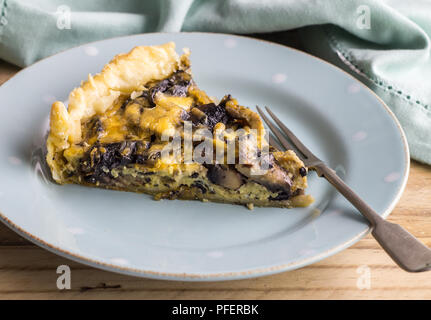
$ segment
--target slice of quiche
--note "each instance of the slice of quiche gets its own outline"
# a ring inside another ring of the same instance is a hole
[[[217,101],[198,88],[191,75],[188,49],[180,57],[176,54],[174,42],[158,46],[138,46],[127,54],[117,55],[98,75],[91,76],[70,94],[67,108],[60,100],[53,104],[50,116],[50,130],[47,142],[47,162],[51,170],[53,179],[60,184],[72,183],[103,188],[152,194],[155,199],[194,199],[235,204],[282,207],[308,206],[313,200],[311,196],[303,194],[307,184],[307,169],[293,151],[279,151],[267,145],[266,133],[259,115],[238,104],[237,100],[228,95]]]

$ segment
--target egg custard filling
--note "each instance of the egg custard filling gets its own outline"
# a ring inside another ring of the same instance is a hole
[[[200,90],[192,78],[188,49],[179,57],[173,42],[158,46],[139,46],[128,53],[116,56],[99,74],[91,77],[70,93],[67,109],[63,102],[58,101],[53,104],[50,116],[50,130],[47,141],[47,161],[54,180],[60,184],[72,183],[95,187],[152,194],[155,199],[192,199],[253,206],[291,207],[306,206],[313,202],[312,196],[304,194],[307,183],[307,168],[293,151],[280,151],[267,145],[266,131],[258,114],[240,104],[228,94],[218,101]]]

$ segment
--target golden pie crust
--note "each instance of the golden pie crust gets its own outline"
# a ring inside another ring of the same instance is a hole
[[[227,145],[224,139],[240,139],[238,132],[252,141],[257,141],[260,147],[265,140],[265,129],[259,116],[249,108],[239,105],[237,100],[228,95],[217,101],[198,88],[192,77],[189,58],[190,51],[186,49],[180,57],[176,52],[174,43],[170,42],[159,46],[138,46],[128,53],[118,55],[103,68],[102,72],[94,76],[89,75],[88,79],[70,93],[67,108],[63,102],[57,101],[52,105],[46,159],[55,181],[60,184],[72,183],[95,187],[152,194],[155,199],[192,199],[246,205],[250,208],[254,206],[292,207],[309,205],[313,200],[311,196],[304,194],[307,183],[307,168],[293,151],[280,151],[270,147],[265,159],[270,168],[260,175],[252,173],[254,162],[244,164],[238,163],[212,162],[200,163],[186,159],[185,144],[180,145],[183,153],[170,156],[161,156],[168,143],[163,135],[181,132],[184,140],[188,122],[193,136],[201,129],[213,133],[212,147],[226,149]],[[236,150],[236,156],[242,151]]]

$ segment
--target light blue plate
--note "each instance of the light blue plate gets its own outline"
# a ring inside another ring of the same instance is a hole
[[[185,201],[155,201],[145,195],[73,186],[59,186],[46,179],[39,158],[46,130],[51,103],[55,100],[66,100],[69,92],[91,73],[98,73],[113,56],[139,45],[155,45],[175,40],[179,53],[183,47],[190,47],[195,80],[209,95],[220,97],[229,92],[242,103],[250,107],[267,105],[320,157],[344,176],[345,181],[379,213],[386,217],[399,199],[407,179],[409,167],[409,154],[404,134],[392,113],[377,96],[359,82],[335,67],[311,56],[280,45],[232,35],[196,33],[174,34],[145,34],[102,41],[71,49],[39,62],[24,70],[0,87],[0,204],[1,220],[24,237],[57,254],[102,269],[150,278],[182,280],[221,280],[254,277],[299,268],[327,257],[355,243],[369,231],[368,225],[349,203],[336,193],[326,181],[310,173],[308,192],[317,199],[311,207],[298,209],[257,208],[252,212],[241,206]]]

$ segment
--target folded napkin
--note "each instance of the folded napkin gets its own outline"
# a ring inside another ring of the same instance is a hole
[[[20,66],[26,66],[40,59],[70,47],[96,40],[130,34],[160,31],[200,31],[234,33],[259,33],[301,28],[302,42],[311,52],[340,66],[362,81],[379,95],[395,113],[405,131],[413,158],[431,165],[431,86],[428,82],[431,76],[430,40],[431,30],[431,2],[426,0],[274,0],[270,1],[256,0],[124,0],[120,1],[110,0],[0,0],[0,58]]]

